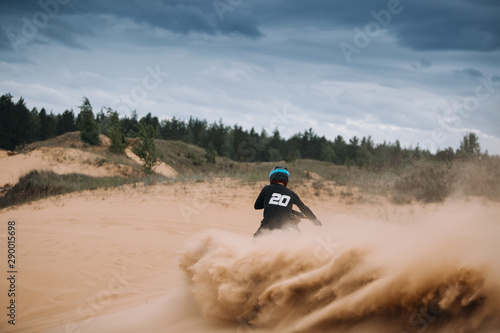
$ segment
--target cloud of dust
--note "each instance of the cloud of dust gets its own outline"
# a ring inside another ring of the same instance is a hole
[[[228,232],[212,231],[196,237],[181,253],[180,264],[188,279],[190,290],[199,304],[205,318],[219,320],[233,327],[235,332],[271,331],[280,332],[484,332],[500,328],[500,262],[497,257],[500,252],[499,232],[500,224],[494,216],[481,216],[480,211],[461,217],[449,210],[433,215],[432,220],[407,223],[388,223],[377,221],[359,221],[353,224],[334,223],[309,233],[274,232],[257,239]]]

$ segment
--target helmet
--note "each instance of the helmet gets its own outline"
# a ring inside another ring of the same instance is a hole
[[[271,171],[269,175],[270,183],[271,184],[273,184],[277,182],[283,182],[286,188],[289,178],[290,175],[287,168],[282,166],[275,166]]]

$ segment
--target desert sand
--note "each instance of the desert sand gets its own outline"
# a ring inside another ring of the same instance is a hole
[[[278,231],[256,239],[251,238],[260,223],[262,212],[253,210],[253,203],[264,183],[243,184],[227,179],[214,179],[209,181],[188,183],[176,182],[147,186],[139,184],[106,190],[96,190],[51,197],[0,211],[1,268],[4,274],[0,284],[2,311],[0,332],[338,332],[457,332],[494,331],[500,329],[498,315],[500,308],[500,241],[500,204],[475,198],[454,198],[440,204],[396,206],[381,198],[344,198],[337,193],[317,196],[307,184],[294,189],[323,222],[323,227],[317,227],[304,220],[300,225],[301,233]],[[36,151],[30,154],[1,158],[2,183],[10,182],[32,166],[64,167]],[[7,221],[16,221],[16,326],[8,323],[7,237]],[[75,162],[82,173],[96,174],[90,165]],[[75,160],[92,157],[80,154]]]
[[[125,174],[131,173],[132,168],[124,165],[119,166],[107,163],[102,164],[98,163],[101,158],[98,154],[83,151],[73,148],[43,147],[25,154],[18,154],[11,156],[3,156],[0,160],[0,186],[7,184],[15,184],[20,177],[32,170],[47,171],[52,171],[59,174],[78,173],[96,177],[111,176],[119,176]]]

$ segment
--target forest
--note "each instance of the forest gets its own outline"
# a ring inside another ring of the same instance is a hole
[[[18,149],[32,142],[46,140],[71,131],[81,131],[83,140],[92,145],[99,144],[99,134],[103,134],[126,145],[127,140],[138,137],[140,127],[148,127],[157,139],[170,140],[178,140],[204,148],[208,153],[238,161],[257,162],[280,161],[284,160],[288,162],[299,159],[310,159],[331,162],[337,165],[355,166],[374,171],[378,171],[396,167],[410,160],[433,160],[449,163],[456,159],[465,159],[488,156],[481,152],[478,136],[474,133],[467,133],[457,149],[449,148],[432,153],[419,147],[402,147],[398,141],[393,142],[374,143],[370,136],[361,138],[355,136],[347,140],[338,134],[333,141],[318,135],[310,128],[286,138],[282,137],[277,129],[268,134],[264,129],[259,132],[253,128],[247,130],[236,124],[229,126],[220,121],[209,123],[204,119],[190,117],[187,121],[176,118],[161,120],[149,113],[140,119],[136,110],[129,116],[119,117],[117,112],[109,108],[102,108],[98,113],[94,111],[88,98],[83,97],[78,114],[71,109],[59,114],[48,112],[43,108],[29,110],[21,96],[16,103],[10,93],[0,96],[0,148],[8,150]]]

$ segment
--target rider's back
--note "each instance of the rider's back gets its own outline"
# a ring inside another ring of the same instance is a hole
[[[264,209],[264,219],[262,222],[263,226],[269,229],[281,228],[284,224],[288,223],[291,215],[293,204],[297,205],[300,209],[309,218],[316,218],[310,210],[301,200],[297,194],[290,189],[280,184],[272,184],[266,186],[263,188],[254,205],[254,209]]]

